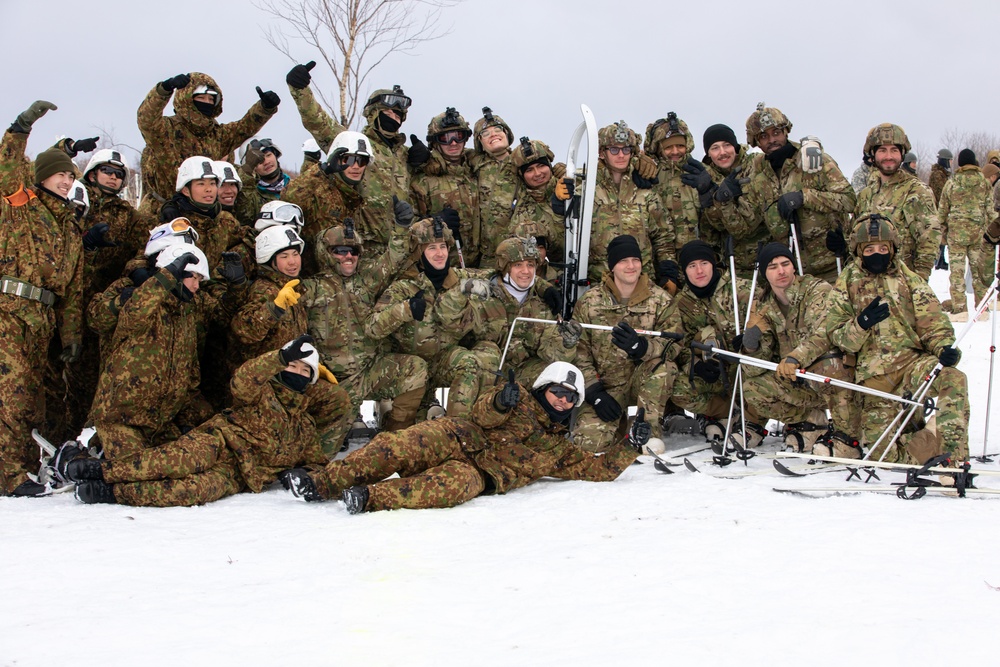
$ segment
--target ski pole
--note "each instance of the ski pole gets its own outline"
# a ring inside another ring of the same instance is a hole
[[[742,432],[744,436],[744,446],[746,442],[746,430],[745,405],[742,382],[742,368],[738,365],[736,373],[727,419],[726,430],[723,440],[723,448],[728,443],[732,432],[732,417],[735,409],[736,397],[738,391],[740,400],[740,413]],[[729,235],[725,243],[725,248],[729,258],[731,287],[733,298],[734,320],[736,335],[740,335],[742,331],[740,321],[736,281],[733,236]],[[748,299],[747,316],[747,322],[749,317],[750,303],[754,297],[752,290]],[[755,285],[758,269],[756,261],[753,279]],[[746,458],[743,462],[748,465]]]
[[[800,276],[804,274],[801,257],[800,244],[799,244],[797,231],[798,225],[798,214],[796,210],[792,214],[792,219],[789,223],[790,231],[791,248],[794,253],[796,259],[797,267]]]
[[[461,244],[459,240],[455,239],[457,253],[459,260],[461,268],[466,268],[464,257]]]
[[[993,312],[991,319],[990,365],[988,387],[985,428],[984,432],[983,451],[981,456],[976,458],[979,462],[984,463],[992,462],[991,458],[987,457],[986,449],[987,447],[990,422],[993,382],[994,365],[996,346],[996,321],[997,315],[996,308],[997,296],[994,292],[991,308]],[[995,258],[994,267],[995,273],[1000,274],[1000,246],[995,246],[994,250]]]

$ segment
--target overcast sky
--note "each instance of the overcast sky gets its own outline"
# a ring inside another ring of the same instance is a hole
[[[372,76],[370,89],[400,84],[415,101],[402,131],[424,137],[430,117],[454,105],[472,125],[485,104],[506,120],[517,137],[526,135],[548,142],[562,161],[582,102],[592,107],[600,127],[621,118],[642,134],[647,124],[673,110],[692,127],[700,159],[704,127],[717,122],[729,124],[743,142],[745,121],[760,100],[783,110],[793,123],[792,138],[816,135],[849,176],[859,163],[866,130],[879,122],[897,122],[930,157],[947,128],[997,133],[1000,89],[995,83],[1000,2],[996,0],[905,1],[842,0],[838,2],[758,1],[577,0],[573,2],[466,0],[443,14],[451,34],[421,47],[416,55],[390,56]],[[263,40],[262,29],[268,18],[247,0],[171,0],[167,2],[81,3],[69,0],[3,1],[0,43],[6,56],[4,95],[0,96],[0,122],[6,124],[37,98],[50,100],[60,107],[36,124],[28,149],[32,157],[60,136],[91,137],[98,125],[113,129],[116,141],[142,147],[134,113],[145,95],[159,81],[180,72],[203,71],[215,77],[226,96],[222,121],[237,120],[256,99],[255,85],[274,90],[283,98],[278,114],[262,131],[284,149],[288,166],[298,165],[300,144],[307,138],[283,80],[292,63]],[[329,87],[333,77],[317,70],[314,85]],[[316,58],[303,44],[295,54],[301,63]]]

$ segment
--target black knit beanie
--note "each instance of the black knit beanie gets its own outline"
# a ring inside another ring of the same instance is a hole
[[[703,136],[703,146],[706,153],[713,144],[719,141],[723,141],[731,144],[739,154],[740,146],[733,130],[725,124],[715,124],[706,129]]]
[[[622,235],[613,239],[609,244],[607,248],[607,261],[609,270],[613,269],[616,264],[623,259],[631,257],[637,258],[641,260],[641,251],[637,241],[632,235]]]
[[[968,165],[974,165],[978,166],[978,162],[975,153],[970,149],[967,148],[960,151],[958,157],[958,166],[960,167]]]
[[[794,257],[791,251],[787,245],[777,242],[770,242],[761,248],[758,258],[758,266],[761,271],[765,270],[772,260],[778,257],[785,257],[794,263]]]

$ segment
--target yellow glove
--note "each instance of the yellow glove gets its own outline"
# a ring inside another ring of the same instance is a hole
[[[297,304],[297,303],[302,296],[293,289],[300,283],[300,279],[294,279],[289,281],[280,289],[274,301],[275,305],[279,308],[286,310]]]
[[[318,364],[318,373],[320,377],[324,379],[333,384],[339,384],[337,379],[333,373],[327,368],[322,364]]]
[[[779,363],[775,371],[779,378],[791,382],[796,381],[796,371],[799,367],[798,361],[791,357],[786,357],[786,359]]]
[[[568,200],[571,196],[565,181],[560,179],[556,184],[555,188],[554,193],[557,199],[564,201]]]

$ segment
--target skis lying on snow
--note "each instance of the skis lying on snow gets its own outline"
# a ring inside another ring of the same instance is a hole
[[[684,465],[683,458],[690,454],[696,453],[710,448],[710,444],[706,442],[679,449],[666,452],[661,456],[647,450],[646,452],[654,458],[653,464],[655,469],[666,474],[671,474],[675,471],[670,470],[671,467],[677,467]],[[676,460],[679,456],[683,460]]]
[[[888,485],[860,485],[841,487],[825,487],[773,488],[775,492],[797,495],[814,498],[853,495],[857,495],[865,493],[894,494],[898,497],[909,500],[918,499],[928,494],[949,497],[958,497],[1000,495],[1000,489],[966,488],[960,492],[957,488],[946,486],[931,486],[909,487],[904,483]]]
[[[723,472],[705,472],[685,457],[684,464],[687,469],[692,472],[722,479],[737,479],[756,476],[774,474],[775,470],[786,475],[798,477],[824,472],[834,472],[843,469],[839,464],[804,464],[800,466],[783,466],[779,467],[775,459],[775,469],[765,468],[727,470]]]

